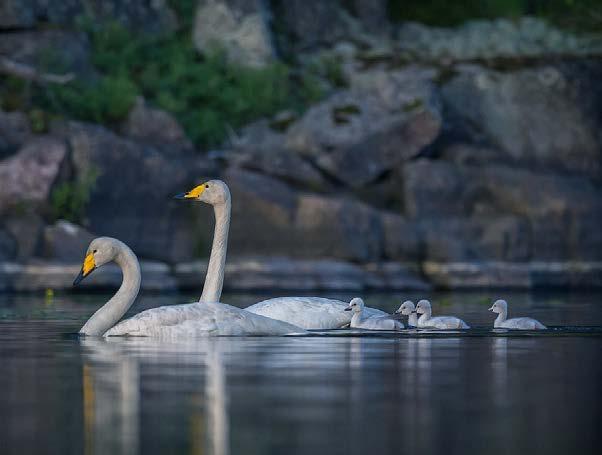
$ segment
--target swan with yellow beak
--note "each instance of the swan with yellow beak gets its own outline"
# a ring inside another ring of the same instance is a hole
[[[140,336],[166,338],[190,338],[208,336],[284,335],[305,332],[300,328],[281,321],[269,319],[217,301],[164,306],[147,310],[119,322],[135,300],[139,292],[141,280],[141,273],[139,263],[135,255],[129,247],[117,239],[106,237],[101,237],[93,240],[88,247],[81,270],[73,284],[77,285],[94,271],[111,262],[115,262],[122,269],[123,278],[121,286],[114,296],[92,315],[78,333],[88,336]]]
[[[176,195],[175,199],[179,199],[202,202],[213,206],[215,217],[214,236],[206,275],[200,302],[220,301],[223,285],[229,226],[231,217],[231,195],[227,184],[220,180],[211,180],[205,183],[195,187],[190,191]],[[348,312],[343,311],[349,303],[338,300],[318,297],[279,297],[261,301],[244,309],[248,312],[289,323],[304,329],[334,329],[350,324],[352,315]],[[365,307],[364,312],[365,317],[380,316],[388,316],[388,314],[377,309]]]

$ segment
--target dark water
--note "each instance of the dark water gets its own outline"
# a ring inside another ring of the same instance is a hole
[[[441,294],[433,297],[435,313],[456,314],[478,328],[463,334],[348,336],[217,338],[178,343],[147,340],[81,340],[72,335],[107,296],[59,296],[49,299],[32,296],[0,296],[0,453],[114,454],[159,453],[225,454],[333,454],[470,453],[481,454],[548,453],[597,453],[602,441],[602,305],[600,294],[511,295],[511,314],[533,316],[555,329],[538,335],[487,331],[494,318],[486,309],[494,295],[466,294]],[[182,296],[143,296],[133,311],[158,305],[190,301]],[[367,303],[391,311],[399,305],[400,295],[371,295]],[[226,296],[223,301],[243,305],[262,299],[256,296]]]

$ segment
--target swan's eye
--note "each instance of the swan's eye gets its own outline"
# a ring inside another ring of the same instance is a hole
[[[93,250],[93,253],[96,254],[98,250],[94,249],[96,250]]]
[[[207,184],[206,183],[205,188],[209,188],[209,185]]]

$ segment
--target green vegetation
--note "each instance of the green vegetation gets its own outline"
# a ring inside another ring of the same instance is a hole
[[[85,211],[90,199],[91,193],[95,186],[99,174],[96,169],[91,169],[74,182],[65,182],[59,185],[52,191],[51,198],[51,203],[52,215],[54,219],[62,219],[77,223],[82,223]]]
[[[63,86],[49,86],[40,96],[41,104],[49,110],[69,117],[106,124],[117,121],[125,117],[130,109],[138,92],[136,87],[126,76],[109,76],[103,77],[95,84],[76,82]]]
[[[531,0],[533,7],[531,13],[543,17],[560,26],[579,32],[587,31],[602,32],[602,22],[601,5],[600,0]]]
[[[467,20],[477,18],[517,17],[523,14],[522,5],[525,0],[431,0],[427,1],[413,0],[389,0],[389,12],[393,21],[415,21],[438,26],[451,26],[460,24]]]
[[[222,142],[231,128],[235,129],[260,117],[270,117],[282,110],[302,111],[307,105],[319,100],[330,87],[343,87],[347,85],[340,61],[332,56],[321,57],[303,70],[293,70],[288,65],[277,63],[260,70],[230,64],[220,52],[202,56],[193,48],[190,36],[196,0],[168,0],[180,19],[181,29],[168,35],[152,36],[133,33],[117,23],[98,24],[88,18],[80,21],[80,28],[88,33],[91,45],[91,60],[97,74],[65,85],[39,85],[12,77],[0,76],[0,109],[29,111],[35,131],[44,132],[50,118],[55,115],[114,126],[126,116],[137,96],[143,96],[149,101],[175,115],[195,143],[203,147],[215,146]],[[599,0],[442,0],[389,0],[389,10],[392,21],[413,20],[440,26],[456,25],[472,18],[518,17],[528,14],[544,17],[556,23],[581,30],[602,29],[602,15],[596,12]],[[59,52],[51,50],[40,56],[38,67],[47,72],[61,73],[67,70]]]
[[[7,111],[23,109],[23,107],[27,105],[29,94],[31,90],[31,84],[21,79],[11,76],[0,76],[0,108]]]
[[[573,29],[588,30],[602,30],[602,17],[600,13],[600,0],[452,0],[389,0],[389,15],[393,21],[415,21],[437,26],[454,26],[471,19],[480,18],[491,19],[500,17],[515,18],[526,15],[531,15],[545,18],[556,24]]]
[[[274,64],[262,69],[250,68],[229,64],[221,53],[200,57],[193,47],[188,33],[178,33],[164,37],[135,36],[116,22],[97,27],[83,20],[82,26],[89,34],[92,46],[92,61],[100,76],[97,81],[77,82],[63,86],[49,87],[39,94],[37,102],[46,109],[64,116],[106,124],[112,124],[126,117],[137,95],[142,95],[148,100],[175,115],[195,143],[205,146],[217,145],[224,139],[229,128],[237,128],[261,116],[270,116],[282,109],[302,109],[305,104],[320,98],[322,94],[310,76],[295,77],[284,64]]]
[[[29,119],[32,131],[37,134],[47,133],[48,129],[49,119],[47,114],[43,110],[33,108],[28,114]]]
[[[343,71],[341,60],[335,56],[329,55],[322,55],[316,59],[316,61],[309,65],[308,70],[310,73],[327,80],[335,87],[347,87],[348,82]]]

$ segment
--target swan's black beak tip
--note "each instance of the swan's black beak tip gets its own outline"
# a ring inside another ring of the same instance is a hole
[[[79,273],[75,279],[73,283],[73,286],[77,286],[84,278],[83,270],[79,272]]]
[[[187,193],[180,193],[176,195],[172,198],[175,199],[186,199],[186,197]]]

